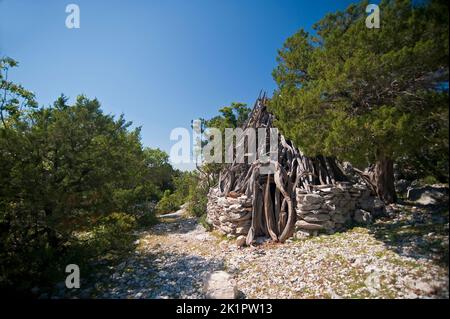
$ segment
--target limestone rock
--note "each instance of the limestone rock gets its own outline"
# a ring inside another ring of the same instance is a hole
[[[328,214],[309,214],[304,216],[303,215],[303,220],[314,223],[317,222],[322,222],[330,220],[330,215]]]
[[[299,210],[306,211],[317,210],[321,208],[322,207],[322,203],[317,203],[315,204],[298,204],[297,207]]]
[[[238,291],[234,280],[230,274],[224,271],[216,271],[211,273],[205,278],[204,283],[204,293],[206,299],[237,299],[238,295]]]
[[[320,230],[324,229],[324,226],[317,224],[309,223],[303,220],[300,220],[295,223],[296,227],[300,229],[313,230]]]
[[[242,227],[237,227],[235,231],[236,234],[239,235],[243,235],[247,234],[250,228],[250,226],[244,226]]]
[[[359,209],[354,212],[354,216],[353,218],[356,223],[365,224],[369,224],[372,220],[372,215],[368,212],[361,209]]]
[[[298,201],[303,204],[306,205],[306,204],[309,205],[322,204],[324,200],[323,197],[318,194],[307,194],[303,195],[299,195],[298,197]]]
[[[421,187],[409,188],[407,194],[407,200],[414,201],[420,204],[425,205],[433,205],[448,200],[449,191],[448,187],[439,185],[429,185]]]
[[[243,247],[246,243],[246,236],[242,235],[241,235],[237,237],[236,241],[236,245],[239,247]]]

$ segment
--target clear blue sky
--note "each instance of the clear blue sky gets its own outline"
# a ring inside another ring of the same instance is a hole
[[[21,63],[10,77],[36,93],[39,104],[50,105],[62,92],[73,100],[79,93],[98,98],[106,113],[118,114],[124,113],[126,118],[142,128],[143,145],[162,148],[168,152],[172,143],[169,139],[170,131],[176,127],[189,127],[191,120],[200,117],[206,118],[216,115],[218,108],[235,101],[252,104],[262,88],[271,94],[275,86],[270,73],[276,64],[277,49],[281,47],[286,38],[302,27],[310,31],[312,24],[329,12],[345,8],[354,1],[308,0],[147,0],[68,0],[0,0],[0,56],[10,56]],[[64,8],[71,3],[79,5],[81,13],[81,29],[66,29],[65,22],[67,15]]]

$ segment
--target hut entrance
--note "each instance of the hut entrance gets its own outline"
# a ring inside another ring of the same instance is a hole
[[[254,213],[261,215],[256,217],[255,221],[261,220],[261,223],[255,223],[255,236],[264,236],[269,237],[273,240],[278,241],[278,239],[283,230],[284,220],[279,218],[281,216],[286,217],[287,214],[284,207],[281,213],[281,201],[280,203],[281,196],[280,192],[277,188],[274,179],[274,175],[270,174],[265,175],[261,175],[259,179],[260,189],[262,193],[261,196],[261,209]]]

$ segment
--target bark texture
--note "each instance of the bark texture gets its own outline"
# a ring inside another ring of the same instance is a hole
[[[238,196],[244,195],[252,199],[252,208],[251,225],[247,235],[247,244],[251,244],[257,236],[268,236],[274,241],[284,242],[287,238],[291,237],[295,229],[296,217],[296,188],[309,193],[318,185],[328,185],[347,180],[339,165],[334,158],[320,156],[314,157],[307,157],[289,141],[281,135],[278,136],[278,149],[277,160],[271,160],[261,156],[269,154],[269,138],[270,130],[273,126],[274,116],[266,109],[267,99],[264,95],[258,98],[252,111],[243,129],[252,128],[264,128],[266,135],[266,148],[262,154],[257,154],[257,159],[251,163],[246,156],[244,163],[239,163],[235,160],[232,164],[228,165],[220,175],[218,186],[220,194],[226,197],[231,194]],[[236,141],[236,147],[240,145],[247,145],[248,141],[244,136]]]

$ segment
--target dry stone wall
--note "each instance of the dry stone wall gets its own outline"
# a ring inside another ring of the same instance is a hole
[[[295,237],[299,238],[307,236],[312,236],[322,233],[333,233],[344,229],[353,224],[370,223],[374,217],[383,213],[384,209],[384,203],[371,195],[369,189],[363,184],[340,183],[335,185],[327,185],[315,186],[313,191],[309,193],[300,189],[296,190],[296,215]],[[227,197],[221,196],[218,189],[212,188],[208,194],[207,215],[207,220],[216,230],[225,235],[239,236],[247,234],[250,228],[252,211],[252,199],[244,195],[231,194]]]
[[[238,196],[231,197],[233,196],[224,197],[219,195],[218,189],[212,188],[208,194],[207,213],[207,220],[209,224],[213,225],[214,228],[223,234],[228,234],[238,236],[247,234],[250,228],[252,211],[252,200],[244,195],[237,197]]]
[[[312,193],[308,193],[300,189],[296,189],[297,215],[296,230],[295,237],[301,237],[315,235],[322,232],[331,233],[344,229],[354,223],[370,223],[373,217],[382,214],[384,210],[384,205],[382,201],[372,196],[369,189],[364,185],[360,184],[340,183],[336,185],[326,185],[316,186]]]

